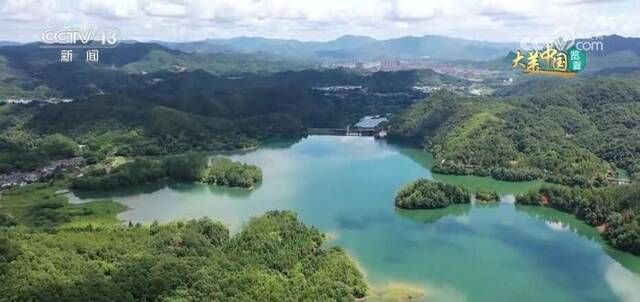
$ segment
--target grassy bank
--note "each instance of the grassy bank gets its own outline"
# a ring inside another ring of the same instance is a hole
[[[2,192],[0,196],[0,214],[6,217],[10,217],[20,224],[31,227],[63,227],[92,225],[97,226],[115,225],[121,222],[115,215],[127,209],[124,205],[108,200],[101,200],[78,204],[71,204],[66,196],[60,192],[66,189],[67,183],[62,181],[50,183],[38,183],[9,189]]]

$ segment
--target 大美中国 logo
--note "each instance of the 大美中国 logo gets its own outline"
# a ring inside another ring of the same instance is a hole
[[[527,74],[543,74],[565,76],[574,76],[586,67],[586,53],[582,50],[580,50],[575,47],[571,47],[565,50],[549,43],[545,50],[540,50],[534,49],[526,53],[520,50],[516,51],[512,64],[512,68],[521,68]]]

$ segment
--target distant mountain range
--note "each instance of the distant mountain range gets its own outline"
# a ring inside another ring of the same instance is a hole
[[[260,38],[237,38],[225,40],[208,40],[195,42],[175,43],[158,41],[153,43],[125,42],[113,49],[101,49],[99,65],[83,62],[83,50],[76,50],[73,65],[96,74],[106,75],[118,71],[127,73],[142,74],[167,71],[180,73],[201,70],[214,75],[239,76],[246,74],[265,73],[317,68],[317,61],[336,60],[346,61],[369,60],[417,59],[428,57],[437,60],[443,60],[448,64],[494,70],[510,70],[514,51],[520,47],[514,43],[498,43],[466,40],[437,36],[408,37],[386,40],[381,40],[360,36],[344,36],[335,40],[326,42],[308,42]],[[0,91],[5,91],[4,95],[21,95],[19,88],[33,90],[31,78],[47,76],[56,79],[61,71],[72,67],[60,63],[60,51],[56,49],[41,48],[39,43],[17,44],[10,42],[0,42]],[[640,70],[640,38],[629,38],[614,35],[601,38],[604,50],[588,52],[586,73],[607,75],[618,74],[633,74]]]
[[[464,61],[502,64],[506,55],[520,48],[519,43],[504,43],[468,40],[435,35],[415,36],[407,36],[393,39],[381,40],[365,36],[345,35],[334,40],[322,42],[292,40],[294,39],[273,39],[257,37],[240,37],[228,39],[211,39],[188,42],[151,41],[148,43],[161,45],[163,49],[157,49],[175,56],[170,50],[194,54],[218,54],[249,55],[254,58],[275,61],[305,61],[309,62],[356,61],[406,60],[429,59],[452,61]],[[640,67],[640,38],[631,38],[613,35],[600,38],[605,50],[589,52],[588,67],[593,70],[623,67]],[[0,47],[5,46],[27,45],[8,41],[0,41]],[[135,41],[124,41],[122,49],[129,44],[139,43]]]
[[[264,54],[287,59],[324,61],[408,59],[419,59],[426,58],[452,60],[464,60],[483,61],[498,58],[518,47],[518,43],[503,43],[467,40],[434,35],[427,35],[419,37],[409,36],[385,40],[378,40],[370,37],[347,35],[334,40],[325,42],[307,42],[295,40],[273,39],[254,37],[241,37],[229,39],[211,39],[200,41],[179,43],[157,42],[170,48],[188,52],[235,52],[255,54]]]
[[[251,54],[279,58],[285,60],[330,61],[391,60],[397,59],[413,60],[426,58],[440,60],[482,62],[483,66],[490,68],[509,67],[505,63],[505,56],[520,48],[519,43],[501,43],[469,40],[433,35],[427,35],[419,37],[409,36],[385,40],[379,40],[365,36],[346,35],[332,41],[320,42],[307,42],[295,40],[272,39],[255,37],[241,37],[229,39],[211,39],[200,41],[179,43],[163,42],[156,42],[169,48],[191,53],[216,53],[225,52]],[[604,49],[599,51],[589,51],[588,56],[587,71],[593,72],[607,68],[640,67],[640,38],[631,38],[614,35],[597,38],[581,39],[577,41],[602,41]]]
[[[0,41],[0,47],[5,46],[11,46],[20,45],[21,43],[10,41]]]
[[[630,38],[617,35],[611,35],[600,38],[601,40],[590,39],[593,41],[602,41],[603,49],[599,51],[592,51],[588,52],[587,63],[587,67],[586,71],[591,72],[595,72],[606,69],[612,72],[617,70],[627,72],[633,68],[640,68],[640,38]],[[585,40],[577,40],[581,41]]]

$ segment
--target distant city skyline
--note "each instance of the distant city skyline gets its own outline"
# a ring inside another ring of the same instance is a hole
[[[322,1],[242,0],[154,0],[113,0],[109,1],[87,0],[0,0],[0,40],[24,42],[38,41],[42,31],[51,28],[81,28],[114,27],[120,29],[125,39],[145,41],[156,40],[180,42],[244,36],[313,41],[328,41],[347,34],[368,36],[379,40],[407,36],[440,35],[457,38],[501,42],[516,42],[524,38],[535,38],[569,34],[579,37],[615,34],[633,37],[640,37],[640,23],[636,21],[640,11],[640,0],[545,0],[529,1],[487,0],[428,1],[424,0],[326,0]]]

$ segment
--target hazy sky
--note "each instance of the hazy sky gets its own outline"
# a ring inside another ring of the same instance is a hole
[[[376,38],[388,38],[411,35],[437,34],[463,38],[496,41],[518,41],[523,37],[548,37],[557,32],[574,34],[581,37],[614,33],[626,36],[640,37],[640,0],[479,0],[475,1],[465,0],[307,0],[153,0],[0,0],[0,40],[38,41],[42,31],[49,28],[118,27],[127,39],[184,41],[241,36],[257,36],[306,40],[329,40],[345,34],[366,35]]]

